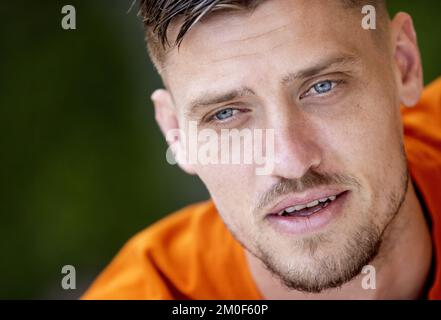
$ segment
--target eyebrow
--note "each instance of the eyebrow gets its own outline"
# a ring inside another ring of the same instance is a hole
[[[358,61],[358,57],[351,55],[341,55],[328,58],[302,70],[295,72],[291,72],[282,77],[281,84],[285,86],[292,82],[312,77],[334,67],[352,64]],[[200,109],[205,107],[239,99],[245,96],[255,95],[254,91],[247,87],[243,87],[219,93],[208,93],[202,94],[202,96],[193,100],[189,103],[189,107],[186,113],[187,116],[192,117]]]
[[[282,85],[286,85],[294,81],[300,80],[312,77],[332,68],[345,66],[347,65],[351,65],[355,63],[359,60],[356,56],[352,55],[342,55],[344,56],[331,57],[312,66],[294,73],[289,73],[282,78],[281,83]]]
[[[202,108],[213,105],[224,103],[230,101],[236,100],[245,96],[255,95],[254,91],[246,86],[241,88],[235,89],[223,93],[211,94],[206,94],[201,97],[194,100],[189,104],[190,108],[186,114],[191,117],[195,113],[197,112],[197,109]]]

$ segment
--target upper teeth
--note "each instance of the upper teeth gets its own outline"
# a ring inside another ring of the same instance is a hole
[[[283,215],[286,211],[286,213],[291,213],[295,211],[299,211],[303,209],[313,207],[319,204],[320,202],[333,201],[337,198],[336,197],[335,195],[328,197],[317,200],[312,201],[306,204],[297,205],[289,207],[285,209],[278,213],[279,215]]]

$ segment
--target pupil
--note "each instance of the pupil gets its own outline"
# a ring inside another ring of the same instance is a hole
[[[216,118],[219,120],[223,120],[232,116],[232,109],[225,109],[227,110],[223,110],[216,114]]]
[[[315,90],[319,93],[323,93],[327,92],[331,90],[332,85],[330,81],[327,81],[320,83],[315,86]]]

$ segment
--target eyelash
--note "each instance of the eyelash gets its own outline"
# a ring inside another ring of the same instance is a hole
[[[299,100],[301,100],[308,97],[312,95],[322,96],[330,94],[336,87],[344,82],[343,80],[335,80],[325,79],[327,80],[322,80],[315,83],[308,88],[308,90],[299,97]],[[324,93],[308,94],[310,91],[314,89],[314,87],[318,85],[319,84],[324,83],[327,82],[331,82],[332,87],[331,88],[329,91]]]
[[[235,114],[239,112],[246,112],[246,110],[242,110],[237,108],[232,107],[228,107],[223,109],[218,110],[211,115],[207,117],[207,119],[203,122],[210,123],[224,124],[234,120],[235,118]],[[331,82],[331,88],[328,92],[322,93],[316,93],[315,95],[321,96],[329,94],[340,84],[344,82],[343,80],[331,80],[327,79],[329,80],[322,80],[317,82],[310,86],[306,92],[301,95],[299,99],[301,100],[311,95],[312,94],[308,94],[316,85],[327,82]],[[215,116],[221,112],[225,111],[230,109],[233,111],[233,115],[230,117],[224,120],[219,120],[215,119]]]
[[[232,107],[226,107],[228,108],[221,109],[214,112],[214,113],[207,117],[206,123],[211,123],[224,124],[234,120],[236,118],[236,114],[240,112],[244,113],[248,111]],[[233,113],[234,114],[230,117],[224,120],[219,120],[215,119],[215,116],[220,113],[230,109],[231,109]]]

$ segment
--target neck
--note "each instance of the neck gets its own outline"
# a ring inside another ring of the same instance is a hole
[[[416,299],[422,295],[430,269],[432,257],[432,247],[429,229],[425,220],[422,208],[411,182],[409,182],[409,187],[401,209],[385,231],[382,244],[378,254],[370,264],[375,268],[375,288],[364,289],[362,285],[365,274],[360,274],[341,287],[327,290],[320,293],[306,293],[289,289],[282,285],[279,279],[270,273],[258,258],[246,251],[246,256],[249,264],[250,270],[263,297],[267,299]]]

